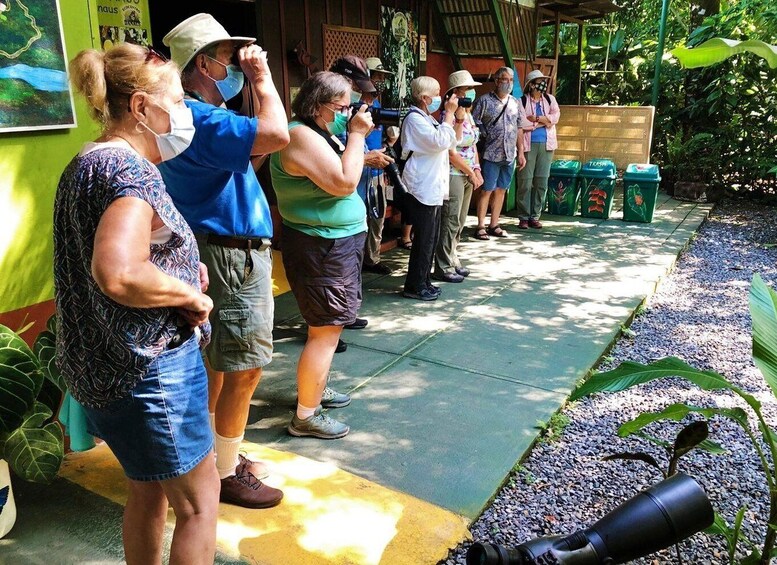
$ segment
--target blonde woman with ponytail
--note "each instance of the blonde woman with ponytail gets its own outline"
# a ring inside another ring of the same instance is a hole
[[[54,214],[54,263],[57,328],[57,363],[73,397],[84,406],[89,432],[105,440],[122,466],[130,486],[122,524],[126,563],[130,564],[161,563],[167,508],[171,505],[177,518],[170,551],[170,563],[202,564],[214,562],[219,485],[212,449],[213,441],[207,413],[207,379],[198,347],[209,339],[208,315],[213,302],[203,293],[208,284],[207,273],[202,269],[194,236],[168,196],[156,165],[186,149],[194,133],[191,114],[184,104],[177,66],[149,49],[127,43],[104,52],[82,50],[69,65],[74,88],[86,99],[91,116],[103,126],[100,138],[86,144],[63,171],[57,190]]]

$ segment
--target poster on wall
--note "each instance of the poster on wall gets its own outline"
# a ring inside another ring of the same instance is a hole
[[[0,133],[35,130],[71,128],[76,127],[76,117],[67,72],[67,62],[58,0],[0,0]]]
[[[410,82],[416,76],[418,39],[417,22],[412,12],[400,11],[383,5],[381,17],[381,60],[385,68],[395,73],[386,82],[386,89],[382,96],[383,105],[390,108],[409,107],[410,97]]]
[[[117,44],[127,42],[149,47],[152,44],[148,0],[91,0],[96,3],[99,32],[100,47],[105,50]]]

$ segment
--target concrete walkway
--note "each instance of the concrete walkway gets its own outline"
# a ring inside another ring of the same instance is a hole
[[[443,284],[443,296],[431,304],[405,299],[399,293],[408,252],[396,248],[385,257],[399,274],[381,277],[367,274],[362,315],[370,320],[367,329],[343,332],[349,350],[335,356],[329,385],[353,395],[352,405],[331,414],[353,428],[345,439],[332,441],[292,438],[284,431],[295,405],[295,365],[305,339],[305,328],[289,292],[276,299],[276,353],[256,394],[246,435],[246,452],[269,461],[274,472],[268,482],[285,490],[285,503],[273,510],[249,511],[222,505],[219,532],[220,563],[434,564],[467,535],[466,525],[477,517],[537,436],[537,422],[547,421],[596,362],[668,270],[708,213],[711,206],[677,202],[662,194],[653,224],[624,223],[618,205],[610,220],[545,216],[543,230],[518,231],[514,217],[501,222],[511,237],[483,242],[465,238],[460,254],[473,273],[463,284]],[[0,544],[0,563],[50,563],[53,554],[57,563],[113,563],[121,560],[120,515],[124,496],[120,470],[105,447],[70,456],[56,484],[46,487],[18,485],[19,522]]]

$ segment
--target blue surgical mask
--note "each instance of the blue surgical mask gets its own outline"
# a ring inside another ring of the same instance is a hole
[[[433,97],[432,98],[432,102],[427,105],[427,109],[429,113],[433,113],[438,110],[441,104],[441,97],[439,96],[435,96]]]
[[[214,81],[217,88],[224,101],[230,100],[240,93],[243,87],[245,78],[240,68],[234,64],[226,65],[212,57],[207,57],[226,68],[227,76],[221,80],[210,79]]]
[[[353,104],[358,103],[361,101],[362,93],[358,92],[352,90],[350,95],[351,103]]]
[[[476,91],[473,89],[471,89],[467,91],[466,90],[465,97],[473,101],[476,99],[477,95],[476,96]]]
[[[347,128],[348,121],[348,117],[347,113],[340,112],[326,106],[324,106],[333,111],[334,115],[334,118],[332,122],[327,122],[326,125],[328,132],[333,135],[338,136],[346,132]]]

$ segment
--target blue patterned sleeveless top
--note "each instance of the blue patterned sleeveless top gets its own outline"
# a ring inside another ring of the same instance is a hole
[[[91,266],[95,233],[103,213],[116,198],[135,197],[148,203],[173,234],[166,243],[150,245],[150,261],[166,274],[199,288],[199,254],[193,234],[167,193],[160,173],[154,165],[130,149],[106,144],[72,160],[63,172],[57,190],[54,209],[54,274],[57,329],[56,336],[57,364],[73,397],[84,405],[99,408],[126,395],[142,379],[151,363],[163,351],[176,331],[178,316],[173,308],[136,308],[120,305],[102,293],[91,274]],[[202,326],[204,343],[209,339],[210,327]]]

